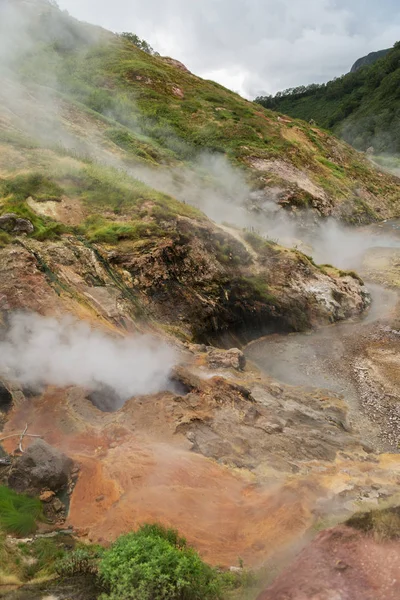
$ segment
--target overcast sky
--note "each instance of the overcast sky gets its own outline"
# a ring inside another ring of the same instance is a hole
[[[59,0],[59,5],[76,17],[118,32],[130,30],[145,39],[162,54],[179,59],[192,71],[202,77],[215,80],[251,99],[261,93],[269,93],[302,84],[326,81],[347,72],[356,59],[372,51],[392,46],[400,37],[400,0],[111,0]]]

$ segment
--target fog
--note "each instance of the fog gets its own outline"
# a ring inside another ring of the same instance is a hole
[[[169,378],[176,359],[174,350],[166,344],[149,336],[137,335],[133,337],[119,338],[112,337],[98,330],[92,329],[88,324],[69,317],[57,319],[26,312],[11,314],[6,335],[0,343],[0,374],[10,380],[16,380],[23,386],[36,389],[46,384],[58,386],[81,386],[90,390],[101,391],[105,388],[114,390],[118,397],[121,405],[127,399],[133,396],[157,393],[169,387]]]

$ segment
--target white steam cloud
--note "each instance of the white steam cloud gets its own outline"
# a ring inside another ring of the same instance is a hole
[[[168,388],[170,374],[175,362],[175,351],[166,344],[149,336],[139,335],[133,337],[115,338],[93,329],[87,324],[66,316],[59,320],[30,313],[15,313],[11,315],[8,329],[4,339],[0,343],[0,374],[5,377],[19,381],[22,385],[33,388],[47,384],[63,387],[71,385],[81,386],[93,390],[111,389],[123,400],[138,395],[154,394]]]

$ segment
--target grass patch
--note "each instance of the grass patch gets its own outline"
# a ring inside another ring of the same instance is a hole
[[[5,486],[0,486],[0,525],[1,529],[8,533],[11,533],[22,536],[26,536],[32,533],[36,530],[38,520],[42,518],[42,506],[40,500],[22,494],[18,494],[12,490]]]
[[[340,277],[351,277],[356,280],[360,283],[360,285],[364,286],[364,282],[362,278],[354,271],[349,271],[339,270],[339,273]]]
[[[6,247],[12,240],[11,236],[4,231],[1,231],[0,229],[0,249]]]
[[[131,240],[136,241],[145,238],[159,238],[165,236],[166,232],[159,227],[155,222],[134,221],[128,222],[113,222],[107,221],[101,217],[96,216],[92,216],[85,222],[84,226],[85,234],[89,241],[95,243],[117,244],[120,240]]]
[[[276,297],[271,293],[268,285],[263,277],[254,275],[254,276],[245,277],[241,278],[248,286],[248,287],[254,291],[257,296],[264,302],[271,304],[275,304],[277,301]]]
[[[0,180],[0,192],[4,197],[11,196],[17,201],[25,201],[28,197],[32,197],[35,201],[60,201],[63,193],[62,188],[50,178],[38,172],[33,173],[18,175],[12,178]]]
[[[400,506],[354,514],[345,524],[363,532],[373,534],[378,541],[400,539]]]

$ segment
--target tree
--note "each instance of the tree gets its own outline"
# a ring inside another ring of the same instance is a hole
[[[147,41],[139,38],[136,34],[128,32],[124,32],[120,34],[120,36],[134,44],[138,48],[147,53],[154,56],[159,56],[159,53],[154,50]]]

